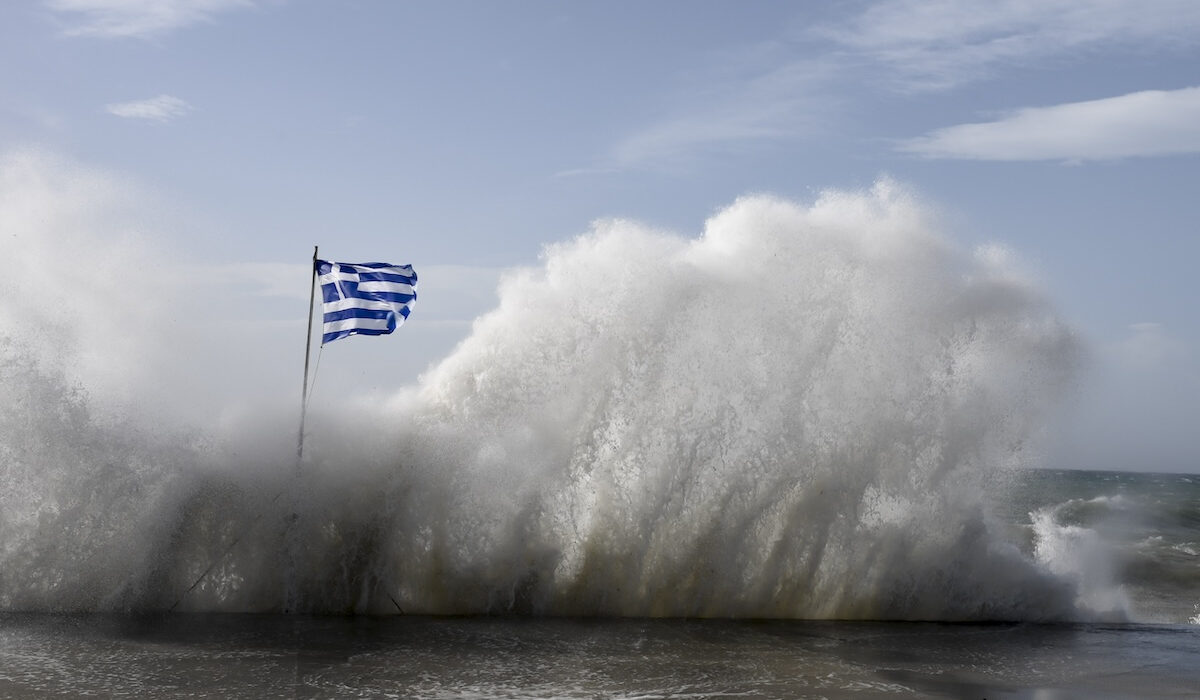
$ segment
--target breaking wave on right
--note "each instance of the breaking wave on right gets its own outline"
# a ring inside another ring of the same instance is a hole
[[[543,267],[513,275],[501,286],[499,309],[477,320],[472,335],[425,377],[409,409],[415,428],[403,459],[411,474],[449,473],[454,491],[427,490],[418,479],[402,520],[427,534],[419,543],[398,546],[400,592],[406,608],[435,612],[523,611],[554,614],[871,619],[1092,619],[1125,615],[1120,603],[1081,594],[1076,581],[1019,549],[993,517],[988,487],[1010,468],[1030,465],[1049,410],[1071,380],[1080,348],[1044,298],[998,248],[966,254],[940,235],[928,210],[887,180],[866,193],[828,191],[809,207],[770,197],[745,197],[710,219],[702,236],[692,241],[623,221],[601,223],[587,236],[547,249]]]
[[[1140,472],[1041,469],[1016,472],[1001,497],[1002,517],[1015,526],[1015,539],[1023,550],[1047,570],[1073,584],[1084,608],[1100,610],[1123,610],[1137,622],[1200,624],[1200,480],[1195,475]]]

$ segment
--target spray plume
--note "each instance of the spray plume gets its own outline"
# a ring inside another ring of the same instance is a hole
[[[303,476],[292,478],[291,414],[262,418],[201,440],[112,418],[67,371],[39,359],[42,349],[10,340],[4,347],[0,535],[0,609],[132,610],[167,608],[213,560],[219,563],[179,607],[190,610],[271,611],[290,603],[313,612],[518,613],[579,615],[914,619],[1064,619],[1096,614],[1079,606],[1073,585],[994,534],[983,488],[997,473],[1028,460],[1047,407],[1070,376],[1077,345],[1035,287],[996,248],[965,254],[941,235],[929,210],[894,183],[885,180],[867,192],[825,192],[810,206],[764,196],[742,198],[710,219],[702,236],[691,240],[624,221],[599,222],[587,236],[547,248],[540,267],[511,272],[501,284],[499,308],[479,318],[457,349],[385,405],[316,407]]]

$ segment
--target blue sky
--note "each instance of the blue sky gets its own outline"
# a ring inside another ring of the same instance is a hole
[[[823,188],[864,188],[886,175],[912,188],[941,212],[955,241],[965,246],[997,242],[1020,256],[1091,350],[1083,409],[1062,463],[1199,470],[1200,452],[1193,435],[1200,412],[1200,286],[1195,273],[1200,244],[1200,4],[1191,0],[991,2],[887,0],[868,2],[420,2],[272,0],[15,0],[0,8],[0,157],[7,159],[7,200],[44,202],[0,221],[15,229],[59,231],[14,252],[31,257],[37,246],[60,246],[65,227],[39,223],[76,210],[90,238],[71,250],[109,249],[107,241],[133,231],[155,254],[186,261],[199,290],[223,282],[212,303],[193,299],[196,310],[225,303],[290,333],[302,331],[305,261],[316,243],[329,258],[413,263],[422,274],[422,300],[406,333],[404,357],[366,341],[325,355],[321,380],[381,390],[410,381],[469,332],[470,320],[494,304],[493,289],[503,268],[535,264],[544,245],[584,233],[597,218],[626,217],[695,237],[708,217],[743,194],[765,192],[808,202]],[[247,327],[247,344],[276,359],[256,377],[281,386],[300,370],[291,345],[266,345]],[[225,355],[197,383],[246,382]],[[384,354],[386,370],[367,373]]]

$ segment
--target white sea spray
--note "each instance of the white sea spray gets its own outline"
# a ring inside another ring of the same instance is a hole
[[[107,398],[114,383],[93,361],[109,357],[136,376],[141,345],[78,356],[105,328],[86,326],[55,363],[45,342],[11,338],[4,347],[6,411],[0,416],[4,510],[0,513],[0,608],[39,610],[279,610],[289,605],[312,611],[922,619],[1066,619],[1108,612],[1109,600],[1080,594],[1078,581],[1049,558],[1029,559],[997,533],[987,513],[983,485],[993,473],[1028,462],[1046,413],[1071,375],[1078,345],[1038,290],[1001,249],[964,252],[945,236],[930,209],[892,181],[861,192],[829,191],[807,205],[767,196],[744,197],[711,218],[697,239],[608,220],[577,239],[549,247],[539,265],[506,276],[497,309],[479,318],[459,348],[380,408],[334,398],[314,407],[307,462],[296,472],[293,414],[263,412],[201,437],[187,427],[172,431],[113,409]],[[11,318],[28,318],[29,300],[16,290],[21,305],[4,307]],[[165,342],[150,322],[127,332]]]

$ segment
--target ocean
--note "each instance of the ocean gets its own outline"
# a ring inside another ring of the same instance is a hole
[[[1200,624],[1200,475],[1070,470],[1026,470],[1013,475],[1003,496],[995,500],[996,508],[1024,553],[1046,563],[1051,571],[1070,572],[1085,597],[1103,585],[1120,602],[1129,620],[1149,623]]]
[[[410,385],[357,391],[347,382],[314,382],[302,462],[296,457],[297,396],[259,381],[236,382],[257,401],[230,396],[189,423],[193,386],[221,376],[202,346],[171,336],[173,303],[141,293],[121,304],[128,332],[113,333],[109,316],[129,258],[75,264],[72,294],[103,303],[61,318],[42,313],[42,285],[15,283],[0,309],[25,335],[0,340],[0,696],[321,697],[969,697],[990,698],[1195,697],[1200,694],[1200,493],[1195,475],[1039,470],[1083,380],[1088,349],[1027,274],[999,247],[965,251],[938,232],[938,219],[893,182],[863,192],[824,192],[812,205],[748,196],[710,218],[701,237],[689,239],[625,221],[600,222],[589,234],[547,248],[538,266],[505,274],[495,309],[475,319],[466,338]],[[284,365],[300,359],[261,335],[259,352]],[[388,341],[353,337],[331,345],[319,366],[338,362],[338,344]],[[175,278],[163,261],[136,266]],[[399,334],[420,328],[419,306]]]
[[[234,615],[183,615],[171,617],[27,616],[8,614],[0,618],[0,697],[335,698],[970,698],[974,699],[1194,698],[1200,677],[1195,661],[1200,648],[1195,630],[1177,626],[984,624],[506,618],[367,618]]]
[[[1200,689],[1200,623],[1196,607],[1200,590],[1200,476],[1118,472],[1030,470],[1010,474],[995,485],[997,509],[1014,544],[1032,559],[1060,556],[1063,550],[1105,561],[1111,592],[1127,606],[1121,618],[1106,621],[984,622],[685,619],[518,616],[341,615],[200,613],[0,613],[0,697],[356,698],[953,698],[1028,699],[1196,697]]]

